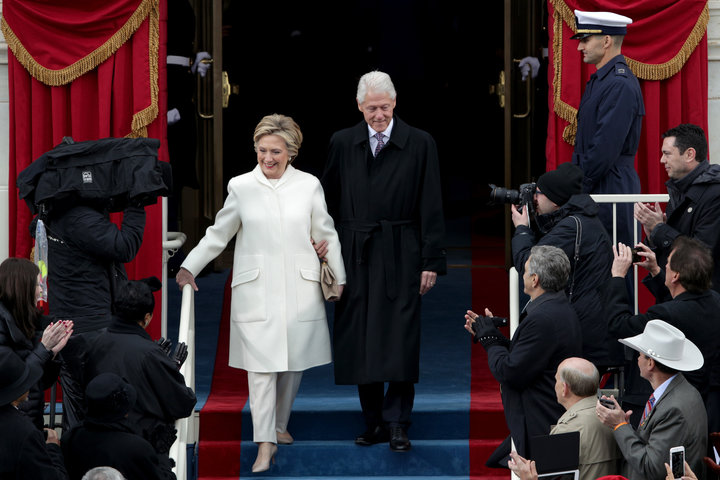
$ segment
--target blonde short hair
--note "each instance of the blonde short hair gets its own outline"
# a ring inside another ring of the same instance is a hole
[[[274,114],[263,117],[256,127],[253,137],[255,150],[259,140],[266,135],[276,135],[285,140],[289,155],[292,158],[296,157],[303,140],[303,135],[298,125],[291,117],[279,114]]]

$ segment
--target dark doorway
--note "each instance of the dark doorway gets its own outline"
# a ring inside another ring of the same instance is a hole
[[[358,77],[376,68],[390,74],[398,92],[397,115],[412,125],[429,131],[437,141],[440,157],[446,218],[470,217],[482,219],[478,228],[503,235],[504,207],[487,206],[489,183],[515,188],[528,179],[518,179],[515,185],[504,185],[503,109],[490,91],[504,65],[504,32],[506,20],[503,2],[427,1],[400,0],[353,2],[333,2],[331,9],[323,11],[313,4],[295,1],[251,2],[225,1],[223,16],[223,64],[236,91],[224,112],[224,182],[253,168],[256,162],[252,146],[252,131],[262,116],[273,112],[293,116],[303,131],[305,139],[296,163],[298,168],[320,176],[324,165],[328,141],[333,132],[363,120],[354,100]],[[545,125],[533,125],[526,141],[533,137],[533,150],[543,152]],[[544,155],[532,159],[544,170]],[[541,108],[547,103],[545,97],[535,101]],[[546,112],[535,117],[546,118]]]

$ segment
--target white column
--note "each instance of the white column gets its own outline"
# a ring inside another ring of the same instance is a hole
[[[708,26],[708,55],[709,59],[708,72],[708,107],[709,125],[708,130],[710,159],[712,163],[720,163],[720,0],[709,0],[709,6],[710,18]]]
[[[7,45],[1,32],[0,35],[0,262],[8,257],[8,239],[9,235],[8,228],[8,192],[9,160],[9,104]],[[0,13],[2,10],[2,0],[0,0]]]

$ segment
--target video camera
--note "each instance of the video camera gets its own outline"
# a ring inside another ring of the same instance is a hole
[[[496,328],[507,326],[509,323],[507,318],[501,317],[490,317],[478,315],[473,323],[471,327],[473,331],[474,337],[473,341],[477,343],[479,339],[478,336],[478,331],[487,327],[492,326]]]
[[[499,187],[493,184],[489,184],[491,189],[490,196],[490,204],[514,204],[521,213],[524,205],[528,205],[528,215],[533,215],[535,211],[534,195],[536,191],[536,183],[525,183],[520,185],[519,190],[510,189]]]

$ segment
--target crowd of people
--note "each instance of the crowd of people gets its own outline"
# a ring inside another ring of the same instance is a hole
[[[578,464],[582,480],[621,475],[631,480],[665,479],[669,448],[684,446],[687,477],[705,478],[712,470],[710,433],[720,431],[720,255],[720,218],[711,211],[720,193],[720,167],[708,164],[706,134],[696,125],[683,124],[664,133],[661,160],[669,175],[667,208],[639,203],[621,208],[617,225],[589,196],[593,193],[640,193],[634,163],[644,109],[639,85],[620,52],[629,19],[609,12],[576,12],[578,45],[585,62],[597,66],[580,103],[576,144],[572,160],[540,176],[533,190],[533,209],[511,206],[512,254],[527,301],[511,339],[500,330],[505,323],[486,307],[482,315],[467,309],[464,327],[487,352],[489,370],[499,383],[510,437],[488,458],[488,466],[511,469],[524,479],[537,478],[530,438],[580,431]],[[279,114],[266,115],[257,125],[252,139],[258,160],[253,170],[229,180],[225,205],[178,270],[176,283],[197,289],[196,276],[234,240],[229,366],[247,371],[254,442],[259,445],[252,473],[268,471],[281,446],[295,442],[287,427],[304,370],[333,362],[336,385],[356,385],[366,429],[354,439],[359,446],[387,443],[393,452],[406,452],[413,447],[408,435],[419,374],[421,299],[447,271],[438,151],[431,135],[404,122],[395,113],[397,93],[389,75],[374,70],[360,77],[355,98],[363,120],[332,135],[324,172],[319,179],[295,167],[304,135],[293,118]],[[118,227],[98,205],[84,204],[52,212],[46,220],[49,244],[49,310],[46,316],[36,308],[42,277],[34,262],[13,257],[0,264],[0,409],[4,433],[0,437],[0,477],[43,479],[174,478],[169,451],[176,437],[174,421],[191,415],[197,399],[179,371],[187,352],[181,343],[174,350],[166,339],[153,340],[147,332],[161,284],[156,278],[129,281],[122,264],[133,259],[143,240],[145,209],[130,202]],[[63,393],[62,437],[43,424],[44,391],[59,378]],[[643,282],[657,300],[645,313],[633,313],[628,271],[635,264],[649,272]],[[598,390],[614,368],[624,372],[625,382],[613,385],[620,395],[598,396]],[[337,288],[333,296],[323,295],[325,267],[332,271]],[[645,241],[633,246],[632,216],[642,224]],[[331,339],[324,301],[336,301]]]

